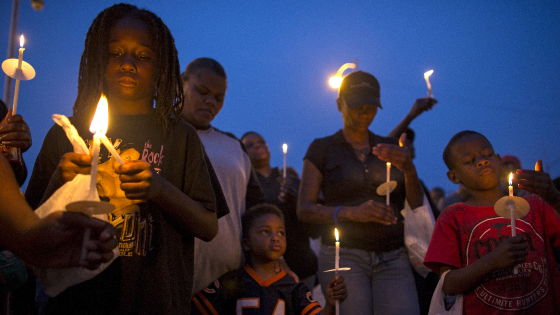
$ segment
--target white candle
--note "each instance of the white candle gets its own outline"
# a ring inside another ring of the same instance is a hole
[[[510,211],[510,220],[512,238],[516,236],[516,228],[515,207],[515,203],[511,203],[513,204],[508,204],[508,207]],[[513,188],[512,183],[513,175],[514,174],[510,173],[509,180],[509,185],[508,190],[510,198],[511,197],[513,197]],[[518,274],[518,266],[517,264],[514,268],[514,274]]]
[[[339,236],[337,228],[336,227],[334,232],[335,234],[335,249],[336,247],[335,254],[335,275],[336,279],[338,277],[339,265],[339,249],[340,247]]]
[[[390,182],[390,175],[391,163],[389,162],[386,163],[387,168],[386,175],[386,181],[387,183]],[[386,205],[389,206],[390,204],[390,187],[391,186],[387,185],[386,192]]]
[[[509,188],[508,186],[509,196],[512,197],[513,195],[513,188],[512,183],[513,175],[514,174],[510,173],[509,180]]]
[[[339,236],[337,228],[335,228],[335,240],[336,238],[335,245],[335,279],[339,278],[338,277],[339,267],[339,251],[340,247]],[[339,299],[335,300],[335,311],[336,315],[340,314],[339,313]]]
[[[288,147],[286,143],[284,143],[282,147],[283,149],[283,178],[285,179],[287,175],[287,149]]]
[[[428,91],[428,97],[432,97],[432,88],[429,80],[429,76],[433,73],[433,70],[430,70],[426,72],[425,71],[424,76],[427,85]]]
[[[93,138],[93,146],[91,168],[90,174],[91,176],[90,185],[90,189],[88,197],[88,200],[95,200],[95,194],[97,193],[96,186],[97,175],[98,169],[99,156],[100,142],[99,135],[100,134],[96,133]]]
[[[16,115],[17,113],[17,105],[19,92],[19,88],[20,80],[16,79],[14,95],[12,110],[12,115]],[[20,72],[22,70],[23,54],[24,50],[25,50],[23,46],[24,44],[24,37],[25,36],[21,35],[20,40],[20,46],[18,60],[18,67],[16,71]]]
[[[516,235],[516,227],[515,208],[515,203],[513,203],[508,205],[510,212],[511,231],[512,237],[515,237]],[[516,265],[513,270],[514,274],[518,274],[518,269],[519,267],[520,266]]]
[[[24,48],[24,37],[25,36],[21,35],[20,40],[20,46],[18,60],[18,69],[21,70],[22,68],[23,53],[25,49]]]
[[[107,135],[101,135],[100,138],[103,143],[107,148],[120,165],[124,165],[125,164],[124,160],[123,160],[115,149],[111,142],[110,142],[106,136]]]
[[[98,103],[94,116],[90,125],[90,132],[94,134],[93,141],[92,163],[90,175],[91,175],[90,188],[90,192],[88,196],[88,200],[93,200],[97,192],[96,187],[97,173],[99,158],[99,153],[101,137],[105,135],[107,129],[108,121],[108,108],[107,99],[102,95]]]

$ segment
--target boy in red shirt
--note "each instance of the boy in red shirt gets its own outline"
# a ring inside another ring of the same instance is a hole
[[[526,216],[516,220],[517,236],[511,237],[510,220],[498,216],[494,210],[494,205],[504,194],[501,187],[500,178],[502,165],[500,157],[486,138],[479,133],[467,130],[456,134],[449,142],[443,153],[444,160],[449,169],[447,176],[455,184],[463,184],[471,195],[467,201],[447,206],[438,218],[424,263],[440,275],[449,270],[442,287],[444,293],[451,296],[463,294],[463,314],[558,314],[560,310],[560,276],[554,262],[552,246],[560,246],[560,194],[553,184],[548,174],[542,171],[542,161],[537,162],[536,170],[518,169],[514,179],[520,188],[533,193],[523,198],[530,204],[530,210]],[[518,274],[514,274],[513,268],[519,264]]]

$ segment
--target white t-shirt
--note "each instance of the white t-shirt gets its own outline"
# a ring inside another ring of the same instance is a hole
[[[211,127],[209,129],[197,131],[218,178],[229,208],[230,213],[218,219],[219,227],[218,235],[211,241],[207,243],[195,237],[194,271],[193,282],[193,293],[199,292],[225,273],[240,268],[242,261],[241,236],[241,217],[244,213],[246,208],[246,202],[247,187],[251,174],[251,164],[248,156],[241,147],[241,143],[237,139]]]

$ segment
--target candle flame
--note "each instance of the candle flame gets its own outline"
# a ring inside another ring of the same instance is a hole
[[[338,75],[335,75],[329,79],[329,84],[330,84],[332,88],[339,88],[342,82],[342,77]]]
[[[339,242],[339,236],[337,228],[335,228],[335,236],[336,242]]]
[[[509,186],[512,186],[512,183],[513,175],[514,174],[510,173],[509,180]]]
[[[90,132],[94,134],[98,134],[103,135],[106,133],[108,124],[108,103],[106,97],[102,95],[98,103],[96,111],[91,123],[90,128]]]
[[[287,153],[287,149],[288,147],[286,143],[284,143],[282,147],[283,149],[283,153]]]
[[[389,167],[392,165],[390,164],[392,163],[388,162],[385,164]]]
[[[430,76],[431,76],[431,75],[434,71],[435,70],[430,70],[424,73],[424,77],[426,78]]]
[[[24,37],[22,34],[20,37],[20,48],[23,48],[24,44]]]

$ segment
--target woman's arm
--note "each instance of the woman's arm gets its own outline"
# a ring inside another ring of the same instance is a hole
[[[323,177],[321,173],[315,165],[305,158],[302,171],[302,178],[300,183],[297,207],[297,215],[299,220],[310,223],[334,223],[334,213],[337,207],[327,207],[318,205],[317,202]]]
[[[44,218],[40,219],[35,215],[22,196],[11,169],[3,155],[0,158],[0,173],[2,177],[0,184],[0,227],[0,244],[8,248],[28,262],[36,266],[57,268],[82,266],[91,269],[97,268],[100,263],[109,261],[113,257],[112,250],[116,247],[117,242],[114,236],[115,228],[108,223],[94,218],[88,218],[80,214],[68,212],[55,212]],[[81,256],[83,235],[86,228],[91,228],[91,237],[85,247],[88,251],[85,260],[81,260]]]

